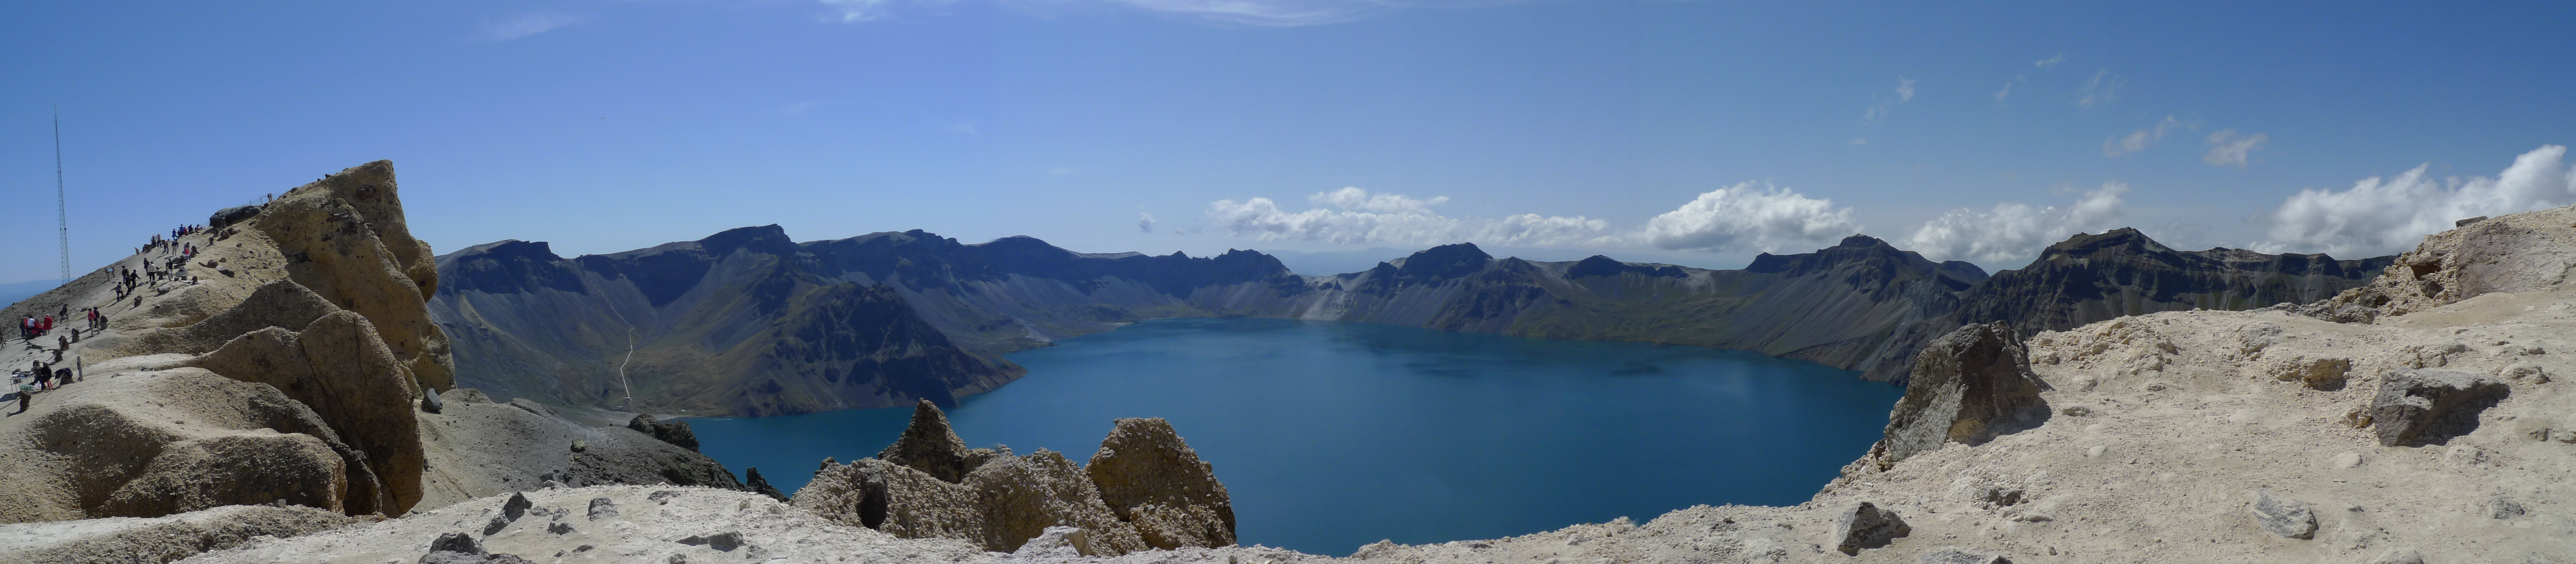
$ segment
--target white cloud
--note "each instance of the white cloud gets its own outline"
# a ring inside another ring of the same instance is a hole
[[[1864,137],[1856,137],[1845,144],[1848,146],[1865,146],[1869,144],[1868,140]]]
[[[1610,231],[1606,221],[1578,216],[1566,217],[1521,214],[1498,219],[1454,218],[1438,214],[1430,208],[1448,203],[1448,197],[1418,199],[1399,194],[1373,193],[1357,188],[1347,188],[1309,195],[1309,201],[1317,207],[1295,212],[1284,210],[1272,199],[1256,197],[1244,201],[1222,200],[1209,204],[1207,218],[1231,235],[1266,241],[1291,240],[1324,241],[1339,244],[1437,245],[1467,241],[1487,244],[1529,246],[1599,246],[1620,244],[1621,238]]]
[[[2121,217],[2124,203],[2120,196],[2130,191],[2127,185],[2115,182],[2087,192],[2078,202],[2065,208],[2051,207],[2038,208],[2018,203],[2003,203],[1986,212],[1963,209],[1954,210],[1919,227],[1900,247],[1915,251],[1934,261],[1955,259],[1988,264],[2008,263],[2028,259],[2040,249],[2074,234],[2106,230],[2114,227]]]
[[[2049,58],[2037,61],[2033,64],[2036,68],[2045,69],[2066,61],[2067,57],[2061,53]]]
[[[2139,152],[2151,146],[2174,130],[2190,127],[2173,117],[2168,116],[2150,128],[2144,129],[2122,136],[2106,139],[2102,151],[2106,157],[2118,157]]]
[[[2260,149],[2260,145],[2269,139],[2267,135],[2259,133],[2244,137],[2234,137],[2235,131],[2231,129],[2216,132],[2208,137],[2210,148],[2203,161],[2219,166],[2234,166],[2241,169],[2247,167],[2251,161],[2251,153]]]
[[[2118,90],[2126,85],[2125,77],[2100,70],[2078,91],[2078,98],[2075,103],[2080,109],[2091,110],[2115,100]]]
[[[1137,224],[1140,230],[1145,233],[1152,233],[1155,225],[1158,223],[1149,213],[1140,213]]]
[[[2427,235],[2453,229],[2456,220],[2480,216],[2493,216],[2576,204],[2576,169],[2562,165],[2566,146],[2546,145],[2521,155],[2497,177],[2431,178],[2426,175],[2428,165],[2421,165],[2392,178],[2370,177],[2341,192],[2308,189],[2290,197],[2272,213],[2268,240],[2251,246],[2262,252],[2323,252],[2346,258],[2389,254],[2412,249]]]
[[[1898,97],[1893,100],[1872,96],[1876,101],[1864,111],[1864,121],[1873,122],[1885,119],[1894,105],[1909,101],[1915,95],[1914,80],[1900,77],[1899,84],[1895,90]]]
[[[2007,81],[1994,95],[1995,100],[1999,102],[2005,101],[2010,94],[2016,81]]]
[[[1336,191],[1319,193],[1309,196],[1310,203],[1321,205],[1330,205],[1348,210],[1355,210],[1385,214],[1402,213],[1431,215],[1429,207],[1444,204],[1450,199],[1446,196],[1436,197],[1427,200],[1415,199],[1399,194],[1384,193],[1372,194],[1364,190],[1353,187],[1346,187]]]
[[[589,16],[559,13],[531,13],[497,21],[487,20],[480,24],[476,38],[486,41],[508,41],[544,33],[555,29],[591,21]]]
[[[1792,244],[1827,242],[1860,231],[1849,207],[1835,209],[1829,199],[1810,199],[1791,190],[1767,186],[1758,189],[1748,182],[1704,193],[1675,210],[1650,219],[1641,236],[1654,246],[1665,249],[1744,250],[1775,251]]]

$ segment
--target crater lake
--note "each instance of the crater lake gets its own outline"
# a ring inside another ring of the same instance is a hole
[[[1214,470],[1231,495],[1240,543],[1344,555],[1381,538],[1411,544],[1512,536],[1625,517],[1640,522],[1696,504],[1788,505],[1803,502],[1878,439],[1901,388],[1857,379],[1858,373],[1743,351],[1639,343],[1533,339],[1373,324],[1258,318],[1151,320],[1008,355],[1029,370],[1024,378],[991,392],[966,398],[946,415],[968,446],[1006,445],[1023,456],[1044,447],[1086,461],[1119,417],[1164,417]],[[827,456],[844,462],[873,455],[895,440],[909,420],[911,407],[754,418],[690,418],[704,452],[738,472],[756,466],[780,490],[795,493]]]

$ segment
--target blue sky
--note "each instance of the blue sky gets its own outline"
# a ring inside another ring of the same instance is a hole
[[[971,242],[1027,234],[1084,252],[1409,249],[1462,239],[1542,258],[1610,256],[1733,269],[1757,252],[1804,252],[1860,231],[1930,255],[2010,269],[2067,234],[2133,225],[2178,247],[2230,246],[2354,257],[2393,252],[2458,217],[2576,204],[2562,145],[2576,141],[2574,6],[2323,3],[1924,4],[1434,0],[673,0],[519,2],[19,3],[0,8],[0,196],[11,213],[0,230],[0,282],[54,277],[52,106],[61,110],[76,269],[105,265],[151,233],[375,158],[396,161],[414,230],[442,252],[503,238],[550,241],[561,254],[612,252],[773,222],[805,241],[917,227]]]

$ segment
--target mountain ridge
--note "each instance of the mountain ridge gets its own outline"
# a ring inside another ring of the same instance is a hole
[[[926,398],[941,405],[1006,384],[1026,372],[1002,355],[1149,318],[1242,316],[1366,322],[1544,338],[1622,340],[1742,349],[1860,371],[1869,380],[1898,380],[1923,342],[1967,322],[2032,319],[2038,328],[2108,315],[2217,306],[2239,309],[2266,306],[2285,296],[2308,302],[2367,281],[2387,260],[2335,261],[2321,255],[2268,255],[2239,250],[2173,251],[2130,229],[2070,238],[2024,268],[1991,274],[1963,261],[1936,262],[1863,234],[1808,254],[1760,254],[1742,270],[1715,270],[1595,257],[1554,263],[1493,256],[1470,242],[1436,246],[1356,272],[1324,276],[1295,275],[1276,256],[1236,249],[1213,257],[1075,252],[1024,235],[971,244],[916,229],[796,243],[776,224],[725,230],[701,239],[614,253],[561,257],[542,242],[499,241],[436,257],[445,284],[431,301],[433,316],[455,336],[464,370],[478,387],[572,403],[668,413],[766,415],[861,407],[891,407]],[[866,331],[786,327],[825,321]],[[2166,281],[2143,294],[2127,290],[2139,280]],[[839,313],[812,310],[821,303],[853,308]],[[866,382],[850,382],[864,358]],[[493,315],[495,308],[543,315]]]

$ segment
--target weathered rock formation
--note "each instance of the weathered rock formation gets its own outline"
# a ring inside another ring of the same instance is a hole
[[[995,552],[1011,552],[1055,526],[1080,527],[1083,554],[1116,555],[1150,549],[1230,546],[1234,537],[1231,503],[1209,469],[1161,419],[1122,419],[1087,469],[1056,452],[1042,449],[1028,456],[963,447],[937,407],[925,400],[917,405],[912,426],[879,456],[839,465],[829,463],[792,499],[795,505],[834,521],[878,530],[906,538],[947,538],[971,541]]]
[[[2024,344],[2009,325],[1998,323],[1964,326],[1931,342],[1917,355],[1907,391],[1892,410],[1884,438],[1872,452],[1884,464],[1898,463],[1920,452],[1938,449],[1949,443],[1980,445],[1996,436],[2038,425],[2049,417],[2048,407],[2040,394],[2049,386],[2033,373]]]
[[[27,409],[0,420],[0,507],[0,524],[113,517],[156,517],[237,505],[303,506],[346,515],[399,515],[478,496],[542,487],[550,477],[560,482],[688,484],[741,488],[720,464],[674,442],[690,442],[684,426],[656,424],[662,438],[623,428],[581,426],[536,403],[493,404],[479,392],[452,389],[446,339],[422,305],[438,284],[429,248],[406,233],[389,163],[377,161],[293,189],[266,205],[219,211],[213,227],[118,262],[122,268],[173,273],[184,263],[190,276],[164,276],[128,290],[110,268],[94,271],[7,311],[52,315],[98,306],[110,319],[103,329],[66,318],[46,339],[0,352],[0,364],[20,366],[61,355],[60,367],[78,372],[64,387],[32,394]],[[196,550],[232,542],[233,529],[174,525],[146,530],[77,526],[71,530],[93,556],[135,550]],[[175,543],[162,536],[200,530],[204,541]],[[456,395],[436,412],[422,411],[441,390]],[[198,251],[181,257],[180,244]]]
[[[0,499],[0,517],[9,522],[49,521],[103,517],[153,517],[239,504],[286,503],[356,514],[384,511],[394,503],[360,451],[352,448],[315,412],[268,385],[228,379],[198,368],[100,375],[42,395],[48,409],[11,418],[1,428],[15,442],[0,481],[12,494]]]
[[[272,326],[240,335],[219,349],[188,361],[187,365],[274,387],[314,410],[357,449],[367,453],[370,465],[392,499],[392,504],[378,510],[398,515],[420,500],[420,476],[423,465],[420,434],[413,411],[414,380],[406,365],[394,356],[366,319],[346,310],[330,313],[294,331]]]
[[[1167,422],[1159,418],[1123,418],[1115,421],[1115,427],[1083,468],[1098,489],[1102,500],[1123,521],[1133,524],[1146,545],[1165,550],[1191,546],[1217,547],[1235,544],[1235,514],[1224,486],[1216,480],[1211,465],[1199,459],[1195,451],[1187,446]]]

